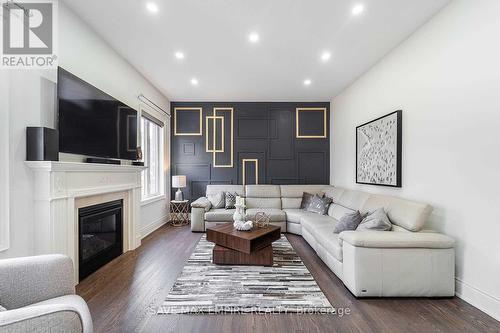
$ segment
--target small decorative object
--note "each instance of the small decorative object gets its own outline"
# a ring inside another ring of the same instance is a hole
[[[248,231],[252,229],[253,227],[253,222],[251,221],[235,221],[233,225],[237,230],[242,231]]]
[[[381,117],[357,127],[356,128],[356,183],[397,187],[401,187],[401,165],[402,137],[402,111],[400,110]]]
[[[240,221],[244,221],[245,219],[245,207],[240,205],[235,205],[236,209],[236,210],[233,215],[233,219],[235,222]]]
[[[183,194],[181,190],[181,188],[187,187],[186,186],[186,176],[184,175],[175,175],[177,176],[172,176],[172,187],[176,188],[178,189],[175,194],[175,201],[182,201],[183,199]]]
[[[136,148],[136,159],[139,161],[143,159],[143,154],[142,149],[140,146]]]
[[[239,222],[245,222],[245,209],[246,207],[244,203],[244,198],[242,201],[242,198],[238,196],[236,198],[236,202],[235,206],[236,210],[234,214],[233,215],[234,225],[236,228],[236,224]]]
[[[245,204],[245,198],[242,197],[237,195],[236,198],[235,206],[236,205],[240,205],[246,207]]]
[[[262,228],[269,226],[270,218],[266,213],[262,212],[257,212],[255,216],[255,223],[257,227]]]

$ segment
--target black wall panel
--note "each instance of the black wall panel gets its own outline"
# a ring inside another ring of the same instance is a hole
[[[181,133],[196,133],[199,128],[199,120],[192,111],[182,112],[194,108],[202,108],[202,135],[176,135],[172,130],[171,147],[172,175],[182,174],[187,176],[188,185],[183,191],[187,199],[195,199],[203,195],[207,184],[254,184],[257,178],[259,184],[328,184],[330,167],[329,144],[329,103],[261,102],[172,102],[172,128],[181,129]],[[224,129],[220,118],[224,118]],[[323,138],[325,126],[327,135]],[[299,122],[297,129],[297,114]]]

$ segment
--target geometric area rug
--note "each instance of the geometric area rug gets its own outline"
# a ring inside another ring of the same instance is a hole
[[[281,313],[303,313],[326,314],[335,313],[335,309],[331,305],[302,261],[286,238],[282,236],[280,240],[273,242],[274,265],[269,267],[261,266],[244,266],[216,265],[212,263],[212,250],[215,244],[207,241],[205,235],[203,235],[168,295],[166,299],[158,309],[157,314],[190,314]]]

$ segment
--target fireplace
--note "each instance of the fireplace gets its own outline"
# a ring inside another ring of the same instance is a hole
[[[78,209],[79,220],[79,279],[81,280],[123,253],[123,199],[104,203]]]

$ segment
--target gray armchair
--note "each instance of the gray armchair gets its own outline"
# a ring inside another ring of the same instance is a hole
[[[69,257],[61,255],[43,255],[45,256],[28,257],[0,260],[0,332],[73,332],[92,333],[93,329],[91,316],[86,302],[79,296],[75,295],[73,263]]]

